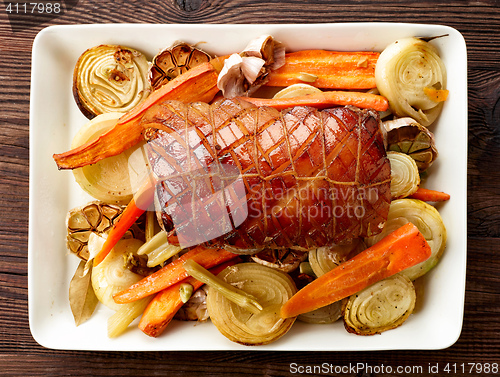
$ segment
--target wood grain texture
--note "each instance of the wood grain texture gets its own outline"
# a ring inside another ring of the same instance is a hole
[[[0,14],[0,374],[7,376],[127,376],[156,376],[163,375],[186,376],[291,376],[290,364],[319,366],[323,363],[344,366],[361,362],[372,365],[423,366],[424,373],[414,374],[394,373],[324,373],[324,375],[359,376],[427,376],[428,363],[500,363],[500,187],[500,2],[496,0],[472,1],[372,1],[290,0],[286,1],[210,0],[168,0],[162,1],[118,0],[111,2],[83,0],[67,2],[64,14],[50,20],[25,19],[13,29],[4,8]],[[355,22],[378,21],[446,24],[459,30],[465,36],[468,52],[469,119],[468,182],[468,264],[463,330],[458,342],[448,349],[437,351],[355,352],[338,353],[316,352],[285,353],[277,352],[154,352],[142,353],[59,351],[48,350],[37,345],[29,332],[27,294],[27,258],[29,183],[29,99],[32,43],[35,36],[43,28],[52,24],[100,23],[290,23]],[[482,375],[458,371],[454,376]]]

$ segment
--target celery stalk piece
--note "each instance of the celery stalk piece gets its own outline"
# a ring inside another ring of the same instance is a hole
[[[122,334],[133,321],[142,314],[147,306],[154,296],[150,296],[136,301],[131,303],[121,305],[123,306],[110,317],[108,319],[108,335],[110,338],[114,338]]]
[[[168,240],[168,236],[165,232],[161,231],[140,247],[137,253],[140,255],[148,255],[148,267],[151,267],[159,265],[178,253],[182,250],[179,246],[171,245]]]
[[[242,307],[254,314],[258,314],[263,308],[259,303],[254,296],[247,293],[231,285],[220,279],[194,261],[192,260],[187,260],[183,266],[187,273],[196,279],[208,285],[209,287],[217,290],[229,300]]]

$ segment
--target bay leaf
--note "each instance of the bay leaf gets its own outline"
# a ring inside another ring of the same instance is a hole
[[[69,292],[69,298],[71,310],[74,317],[76,326],[78,326],[89,319],[97,306],[98,300],[94,292],[91,281],[91,271],[85,272],[85,266],[86,262],[82,260],[79,265],[70,283]]]

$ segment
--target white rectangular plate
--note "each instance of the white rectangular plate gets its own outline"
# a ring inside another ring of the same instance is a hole
[[[35,340],[45,347],[57,349],[147,351],[152,350],[333,350],[439,349],[452,345],[460,335],[463,316],[466,258],[466,179],[467,157],[467,112],[466,49],[464,40],[459,32],[447,26],[386,23],[353,23],[347,24],[273,25],[84,25],[49,27],[40,32],[34,41],[33,50],[30,114],[30,195],[28,268],[30,328]],[[70,309],[68,298],[69,283],[78,263],[78,258],[68,255],[65,244],[65,217],[68,210],[91,199],[75,184],[71,171],[58,171],[51,155],[68,150],[73,136],[86,121],[73,100],[71,89],[73,68],[80,54],[88,48],[101,44],[120,44],[143,51],[150,59],[162,49],[180,40],[192,43],[202,42],[205,50],[218,55],[241,51],[251,39],[266,33],[285,43],[289,50],[313,49],[382,51],[388,44],[399,38],[413,36],[425,37],[447,35],[434,41],[447,68],[449,96],[439,120],[433,127],[440,156],[432,168],[425,186],[451,194],[451,200],[438,207],[448,230],[448,244],[441,261],[424,279],[423,295],[419,296],[418,310],[401,327],[376,336],[365,337],[348,334],[340,321],[332,325],[312,325],[296,322],[290,332],[273,344],[257,347],[245,347],[227,340],[210,322],[200,324],[173,322],[161,337],[154,339],[145,335],[134,326],[118,339],[107,338],[107,318],[113,313],[101,305],[87,322],[76,328]]]

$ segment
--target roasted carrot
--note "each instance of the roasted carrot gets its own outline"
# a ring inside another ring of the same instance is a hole
[[[214,58],[210,60],[210,62],[219,75],[224,66],[225,60],[231,55],[222,55],[224,56],[219,56]]]
[[[142,140],[142,134],[144,127],[141,120],[147,110],[158,104],[168,100],[178,100],[187,103],[199,101],[208,102],[212,100],[218,91],[217,84],[218,71],[209,63],[203,63],[180,75],[155,91],[143,102],[120,118],[116,125],[106,133],[87,143],[64,153],[52,155],[59,169],[72,169],[95,163],[105,158],[117,155],[135,145]]]
[[[446,101],[447,98],[449,94],[449,90],[442,89],[438,89],[426,87],[424,87],[423,90],[426,95],[432,100],[435,102],[441,102]]]
[[[148,208],[152,204],[154,196],[155,182],[148,178],[139,189],[127,206],[116,224],[111,229],[101,251],[94,257],[94,265],[98,265],[106,257],[116,244],[123,236],[127,231]]]
[[[193,291],[195,291],[201,287],[203,283],[190,276],[184,280],[169,287],[157,293],[153,299],[146,308],[140,320],[139,327],[144,333],[152,337],[157,337],[163,332],[183,304],[181,297],[179,288],[182,283],[187,283],[193,285]],[[214,274],[217,274],[229,266],[235,264],[237,260],[233,259],[218,266],[209,270]]]
[[[374,245],[354,257],[313,281],[290,298],[281,308],[281,317],[287,318],[296,316],[330,304],[356,293],[374,283],[428,259],[431,254],[431,249],[424,237],[412,223],[408,223],[390,234]]]
[[[298,83],[307,83],[318,88],[333,89],[370,89],[376,87],[374,72],[376,63],[380,54],[376,52],[342,52],[319,50],[306,50],[286,54],[285,59],[285,64],[277,70],[271,72],[268,76],[269,80],[265,84],[269,86],[287,86]]]
[[[325,108],[333,106],[338,106],[353,105],[362,108],[371,108],[380,111],[386,111],[389,106],[387,99],[382,96],[369,93],[344,91],[326,91],[324,92],[290,98],[269,99],[246,97],[239,97],[240,100],[244,100],[252,103],[257,106],[269,106],[281,110],[295,106],[310,106],[318,108]]]
[[[187,259],[192,259],[207,269],[237,257],[237,255],[227,251],[222,248],[210,248],[200,245],[184,254],[179,258],[165,266],[153,274],[146,277],[137,283],[122,291],[117,293],[113,297],[116,302],[121,304],[131,302],[158,292],[166,288],[183,280],[189,276],[182,266]]]
[[[434,190],[426,189],[422,188],[418,188],[416,192],[408,197],[412,199],[417,199],[428,202],[437,202],[446,201],[450,199],[450,195],[446,193]]]
[[[216,86],[217,80],[217,71],[211,63],[203,63],[178,76],[157,90],[152,92],[150,96],[143,102],[123,116],[119,121],[122,123],[133,121],[142,116],[144,112],[156,104],[161,103],[167,100],[179,100],[188,103],[196,101],[210,102],[218,91]]]

